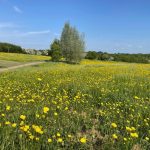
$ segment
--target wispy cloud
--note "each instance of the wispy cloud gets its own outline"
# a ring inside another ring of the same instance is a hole
[[[22,13],[22,10],[17,6],[13,6],[14,11],[18,13]]]
[[[34,31],[23,33],[23,35],[34,35],[45,34],[49,34],[50,32],[50,30],[45,30],[43,31]]]
[[[0,33],[0,37],[6,36],[4,37],[8,36],[6,37],[19,37],[17,38],[22,37],[22,38],[25,37],[30,37],[35,36],[38,35],[36,36],[41,35],[45,35],[43,36],[48,35],[50,35],[51,31],[50,30],[36,31],[25,32],[21,32],[17,30],[9,31],[2,30]]]

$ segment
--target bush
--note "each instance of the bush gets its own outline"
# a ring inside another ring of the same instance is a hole
[[[93,60],[98,58],[98,53],[94,51],[89,51],[86,56],[86,57],[84,58]]]
[[[60,41],[57,39],[55,39],[51,45],[51,51],[50,49],[49,54],[52,58],[52,61],[57,61],[55,62],[59,61],[62,56],[61,51],[60,45]]]

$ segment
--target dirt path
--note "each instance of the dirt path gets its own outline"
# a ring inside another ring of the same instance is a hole
[[[46,62],[43,61],[41,62],[33,62],[20,65],[10,67],[6,68],[0,68],[0,73],[3,72],[11,70],[20,68],[28,66],[36,65],[41,64]]]

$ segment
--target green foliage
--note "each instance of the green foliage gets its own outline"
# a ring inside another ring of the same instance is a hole
[[[98,53],[94,51],[89,51],[86,56],[86,57],[84,58],[93,60],[98,58]]]
[[[136,63],[149,63],[150,61],[150,54],[123,54],[125,53],[112,54],[104,52],[89,51],[85,57],[87,59],[94,59],[92,60],[96,59],[101,60],[118,61]]]
[[[10,53],[8,52],[13,53],[25,53],[25,51],[19,46],[13,44],[5,43],[0,43],[0,52],[6,52]]]
[[[101,55],[100,53],[98,59],[101,60],[109,60],[111,56],[110,55],[106,53],[102,53]]]
[[[62,53],[67,62],[72,63],[78,63],[80,62],[82,58],[82,54],[84,51],[84,43],[83,36],[80,35],[76,28],[72,27],[71,27],[69,23],[66,23],[63,29],[61,37],[61,45]]]
[[[150,54],[112,54],[113,58],[114,56],[114,61],[118,61],[129,62],[144,63],[149,63],[150,59]]]
[[[59,61],[62,56],[61,52],[60,41],[57,39],[55,39],[51,45],[50,47],[51,51],[50,49],[49,54],[52,58],[52,61]]]

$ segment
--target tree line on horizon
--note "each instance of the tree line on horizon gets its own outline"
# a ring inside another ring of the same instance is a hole
[[[93,51],[89,51],[85,57],[87,59],[95,60],[110,61],[118,61],[123,62],[138,63],[150,63],[150,54],[140,54],[142,53],[136,54],[120,53],[115,53],[113,54],[105,52],[98,51],[100,52]]]
[[[25,51],[21,48],[22,47],[14,44],[13,44],[0,42],[0,52],[14,53],[25,53]]]

